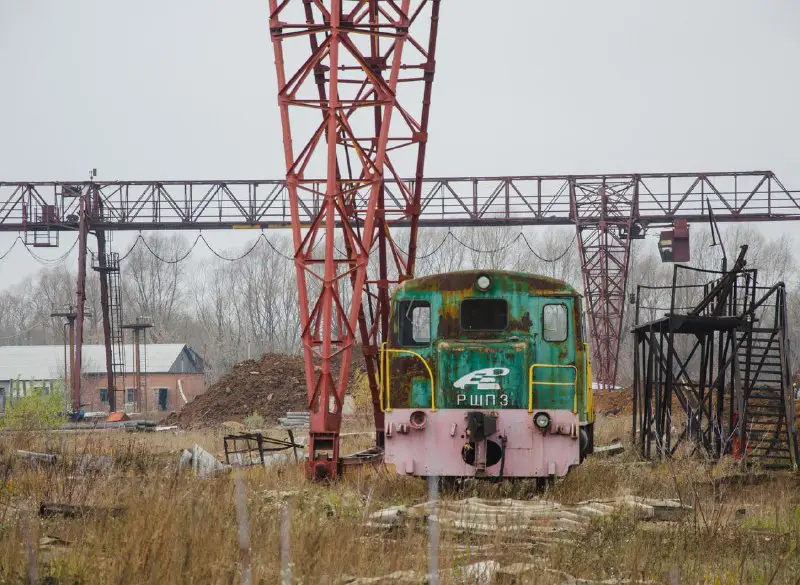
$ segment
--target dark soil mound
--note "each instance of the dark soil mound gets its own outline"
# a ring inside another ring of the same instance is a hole
[[[304,359],[301,355],[292,355],[267,353],[258,360],[248,360],[238,363],[225,375],[209,387],[206,392],[185,405],[179,413],[174,413],[165,419],[164,424],[177,424],[184,428],[193,428],[214,426],[226,421],[241,421],[255,412],[262,416],[267,424],[277,424],[279,417],[283,417],[287,411],[307,411]],[[354,350],[351,368],[365,369],[360,347]]]
[[[594,390],[594,405],[596,413],[608,416],[619,416],[630,415],[632,412],[632,393],[630,389],[621,389],[617,390]]]

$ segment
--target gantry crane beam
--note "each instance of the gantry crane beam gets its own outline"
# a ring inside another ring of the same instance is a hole
[[[600,187],[629,194],[633,219],[647,223],[664,223],[680,217],[692,222],[707,221],[707,199],[718,221],[783,221],[800,219],[800,191],[789,191],[772,171],[733,172],[453,177],[423,179],[420,184],[420,226],[441,227],[507,225],[575,225],[577,203],[587,203],[580,213],[582,221],[600,221],[603,212],[597,192]],[[104,205],[102,215],[89,218],[93,227],[110,230],[170,230],[227,229],[241,227],[271,229],[291,227],[290,202],[285,180],[253,180],[119,181],[108,182],[39,181],[0,182],[0,231],[74,231],[78,227],[80,195],[96,192]],[[324,181],[307,180],[298,194],[298,213],[301,224],[310,224],[324,201]],[[386,210],[399,211],[403,206],[397,180],[385,180]],[[362,197],[353,201],[355,209],[363,213],[368,202]],[[403,192],[415,189],[415,179],[402,180]]]

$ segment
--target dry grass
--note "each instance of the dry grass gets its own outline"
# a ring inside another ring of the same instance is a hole
[[[164,433],[136,434],[106,432],[91,434],[5,434],[0,451],[0,583],[27,583],[33,555],[39,582],[72,584],[151,583],[241,583],[240,557],[233,479],[229,474],[205,481],[176,470],[179,451],[196,443],[219,456],[223,445],[220,433]],[[500,536],[480,542],[465,535],[443,535],[443,545],[457,541],[472,542],[475,548],[441,546],[441,567],[455,567],[471,561],[493,558],[505,563],[535,559],[545,566],[585,578],[624,577],[666,583],[666,571],[679,569],[681,583],[798,583],[800,561],[800,483],[786,474],[745,475],[728,461],[715,465],[683,458],[659,465],[639,462],[630,450],[616,459],[590,459],[544,496],[565,503],[629,494],[677,498],[694,505],[693,515],[681,522],[655,524],[622,514],[596,521],[578,543],[540,551],[513,545]],[[343,575],[383,575],[398,570],[426,570],[426,530],[414,525],[382,538],[364,527],[364,518],[372,511],[392,505],[425,501],[427,485],[421,480],[397,477],[383,470],[362,469],[333,485],[307,484],[298,465],[283,465],[243,472],[249,520],[252,583],[280,583],[280,510],[287,503],[291,516],[291,554],[295,584],[337,583]],[[42,501],[126,508],[120,517],[102,513],[75,519],[37,517],[38,506]],[[534,493],[531,481],[497,485],[481,484],[444,496],[529,497]],[[55,467],[35,469],[12,455],[16,448],[54,452],[60,457]],[[80,473],[77,466],[82,454],[112,456],[113,470],[96,474]],[[627,419],[602,419],[598,424],[599,442],[628,435]],[[58,537],[67,545],[40,547],[43,537]],[[355,436],[348,447],[357,448],[368,440]],[[540,583],[553,583],[553,574],[541,574]]]

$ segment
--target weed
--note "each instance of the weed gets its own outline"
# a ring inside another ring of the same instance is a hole
[[[259,430],[264,428],[265,421],[264,417],[257,413],[258,412],[253,412],[250,416],[244,418],[243,423],[246,428],[250,430]]]
[[[64,398],[63,392],[55,388],[47,394],[40,388],[28,389],[26,395],[12,398],[7,406],[5,416],[2,420],[3,426],[9,429],[26,431],[53,428],[64,422],[63,412]]]

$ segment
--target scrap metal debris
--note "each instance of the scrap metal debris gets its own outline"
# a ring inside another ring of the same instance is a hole
[[[525,501],[509,499],[495,500],[472,498],[453,501],[444,500],[436,502],[436,515],[441,531],[489,535],[501,533],[535,544],[547,546],[571,541],[575,535],[582,532],[593,518],[612,514],[624,510],[632,511],[639,519],[662,521],[679,519],[692,509],[676,500],[655,500],[628,495],[609,500],[591,500],[572,505],[566,505],[540,499]],[[376,529],[390,529],[408,522],[419,522],[430,516],[431,502],[413,506],[396,506],[375,512],[369,518],[367,526]]]
[[[38,514],[42,518],[61,517],[70,519],[94,515],[109,515],[112,517],[118,517],[125,513],[125,508],[120,507],[110,508],[105,508],[87,505],[77,505],[53,503],[41,503]]]
[[[278,418],[281,428],[288,429],[307,429],[309,426],[310,413],[306,411],[287,411],[285,417]]]
[[[548,575],[546,582],[559,585],[652,585],[654,581],[646,581],[614,578],[598,580],[577,578],[563,571],[548,568],[539,563],[514,563],[504,566],[495,561],[484,561],[440,571],[439,575],[440,581],[462,585],[488,585],[492,584],[519,585],[532,582],[531,579],[537,575],[540,579],[535,582],[541,582],[542,575]],[[431,582],[428,576],[418,571],[402,570],[378,577],[345,577],[338,585],[377,585],[381,584],[402,585],[427,585]]]
[[[295,441],[292,429],[287,429],[288,439],[281,439],[267,436],[260,432],[228,434],[224,438],[225,460],[227,464],[239,467],[254,465],[268,466],[277,463],[289,461],[289,454],[276,453],[280,451],[292,451],[294,461],[298,463],[304,454],[304,443]]]
[[[56,461],[56,455],[44,453],[33,452],[21,450],[17,450],[16,455],[24,459],[32,466],[36,467],[45,465],[50,466],[55,465]]]
[[[609,457],[623,453],[625,449],[624,445],[620,442],[614,442],[607,445],[598,446],[594,447],[592,455],[594,457]]]
[[[444,582],[464,585],[491,585],[500,566],[496,561],[482,561],[439,572]],[[416,571],[405,570],[378,577],[345,577],[339,585],[377,585],[381,584],[404,585],[426,585],[430,582],[428,576]]]
[[[80,459],[78,465],[78,471],[81,473],[101,473],[110,471],[113,468],[114,462],[112,458],[108,456],[93,456],[89,454],[84,454]]]
[[[191,450],[184,450],[181,455],[179,465],[180,469],[192,469],[197,476],[201,478],[208,478],[230,469],[230,466],[222,463],[196,443]]]

